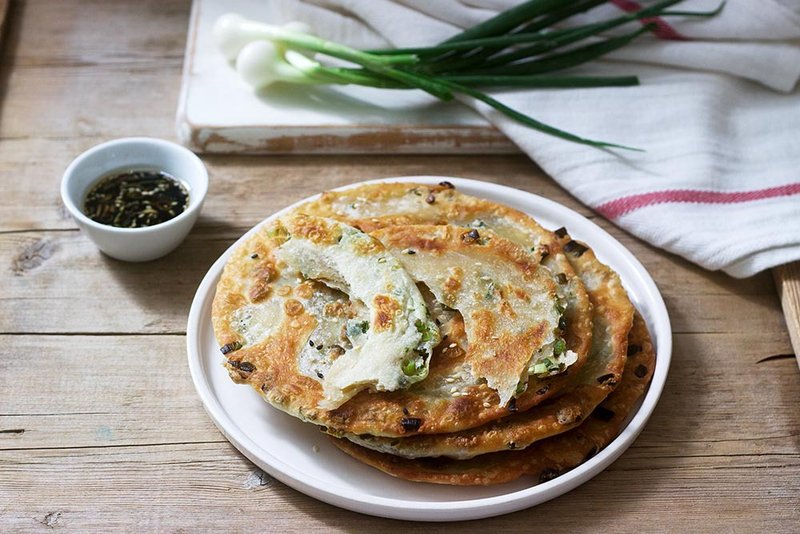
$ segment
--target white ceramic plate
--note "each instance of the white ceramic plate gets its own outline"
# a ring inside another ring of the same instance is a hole
[[[544,226],[553,229],[566,225],[571,236],[590,245],[599,259],[617,271],[634,304],[646,320],[657,351],[657,360],[652,382],[640,406],[620,435],[606,448],[584,464],[550,481],[535,486],[529,476],[507,484],[485,487],[452,487],[399,480],[358,462],[336,449],[314,425],[303,423],[266,404],[251,388],[233,383],[222,365],[222,358],[212,330],[211,307],[216,285],[230,252],[257,227],[244,236],[216,261],[200,284],[190,311],[187,330],[187,347],[190,370],[196,388],[208,413],[227,439],[255,464],[280,481],[310,496],[331,504],[366,514],[400,519],[426,521],[450,521],[476,519],[508,513],[538,504],[563,494],[587,481],[607,467],[632,444],[653,411],[666,380],[671,355],[671,329],[665,305],[652,279],[634,256],[617,241],[592,222],[570,209],[544,198],[508,187],[458,178],[425,176],[377,180],[434,183],[447,179],[461,192],[499,202],[531,214]],[[281,215],[291,206],[269,218]]]

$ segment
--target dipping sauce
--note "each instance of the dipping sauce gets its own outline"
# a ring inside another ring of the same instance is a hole
[[[188,207],[189,195],[186,189],[180,181],[163,171],[142,169],[136,170],[116,171],[102,178],[90,188],[84,202],[84,213],[93,220],[99,223],[122,228],[138,228],[152,226],[169,220],[179,215]]]

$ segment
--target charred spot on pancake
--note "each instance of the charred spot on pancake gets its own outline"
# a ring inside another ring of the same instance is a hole
[[[316,371],[316,376],[320,379],[324,379],[324,374],[320,371]]]
[[[627,350],[627,354],[628,356],[632,356],[642,350],[642,347],[638,345],[634,344],[629,344]]]
[[[466,244],[474,244],[479,242],[480,239],[480,235],[477,229],[473,229],[467,232],[466,232],[461,235],[461,240]]]
[[[518,411],[518,408],[516,404],[516,398],[512,397],[509,401],[507,405],[507,408],[510,413],[514,413]]]
[[[616,375],[613,373],[609,373],[601,376],[597,378],[597,382],[606,385],[612,386],[616,385]]]
[[[364,440],[369,440],[373,438],[373,435],[368,433],[364,433],[359,435],[359,439]]]
[[[245,361],[227,360],[228,365],[239,371],[248,375],[256,370],[256,367],[252,363]]]
[[[541,244],[538,249],[538,252],[540,256],[540,260],[543,260],[549,256],[551,252],[549,246],[545,244]]]
[[[248,378],[256,369],[256,366],[249,362],[242,362],[234,360],[228,360],[228,365],[232,368],[236,370],[241,378],[244,379]]]
[[[259,254],[258,253],[255,253],[251,254],[250,258],[253,259],[257,259],[259,258]]]
[[[573,240],[566,243],[563,248],[565,252],[572,253],[575,257],[579,257],[589,249],[582,244]]]
[[[426,203],[430,204],[434,204],[436,199],[434,194],[432,190],[427,196],[425,200]]]
[[[239,350],[242,346],[239,341],[233,341],[235,342],[228,343],[220,347],[220,352],[224,355],[234,351]]]
[[[546,394],[549,390],[550,388],[549,384],[546,384],[544,385],[536,391],[536,395],[540,395],[539,396]]]
[[[507,443],[507,447],[509,450],[513,450],[516,449],[516,443],[512,441],[511,441]]]
[[[545,468],[540,472],[539,477],[539,482],[542,483],[547,482],[556,478],[561,474],[559,470],[554,468]]]
[[[422,419],[418,418],[410,417],[404,417],[399,420],[404,432],[414,432],[418,431],[422,423]]]
[[[648,371],[648,369],[645,365],[641,364],[640,364],[635,368],[634,373],[638,378],[643,378],[647,375]]]
[[[556,281],[561,285],[562,285],[566,284],[568,280],[566,274],[562,273],[558,273],[556,276]]]
[[[567,234],[568,233],[566,227],[562,227],[554,231],[557,237],[562,238],[564,238]]]
[[[447,181],[443,181],[439,183],[439,185],[447,189],[455,189],[455,187],[451,182]]]
[[[402,410],[402,411],[405,416],[409,416],[410,414],[410,413],[407,407],[403,407]]]
[[[615,415],[615,412],[600,405],[593,410],[592,416],[601,420],[607,422],[613,419]]]

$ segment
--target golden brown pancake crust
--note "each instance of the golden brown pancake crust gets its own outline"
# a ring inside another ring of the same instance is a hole
[[[637,312],[629,338],[629,354],[619,386],[592,413],[580,426],[562,434],[537,442],[525,449],[491,453],[464,460],[457,460],[444,457],[409,459],[367,449],[344,439],[331,438],[336,446],[349,455],[392,476],[413,481],[455,485],[493,485],[511,481],[525,475],[531,476],[538,483],[549,481],[585,462],[606,446],[617,436],[649,384],[655,365],[655,350],[643,319]]]
[[[266,225],[235,251],[226,266],[218,286],[213,307],[215,333],[220,344],[239,342],[243,347],[227,354],[227,367],[234,380],[249,384],[273,405],[304,420],[323,426],[330,432],[396,437],[417,433],[451,432],[480,425],[508,414],[517,408],[500,406],[497,394],[485,384],[463,372],[467,344],[462,321],[457,316],[448,326],[449,338],[435,349],[427,378],[405,390],[390,392],[361,392],[340,407],[329,411],[318,407],[322,394],[321,382],[298,371],[297,355],[318,323],[318,319],[310,310],[310,302],[325,289],[318,283],[298,280],[276,261],[274,250],[286,239],[279,223]],[[253,343],[246,343],[231,326],[237,311],[251,303],[251,288],[260,285],[258,304],[274,303],[283,311],[270,335]],[[524,272],[533,274],[539,267],[516,246],[500,238],[490,240],[483,244],[465,245],[458,235],[452,235],[450,239],[434,240],[442,250],[481,247],[485,256],[492,256],[515,265]],[[543,379],[531,378],[532,387],[516,400],[530,406],[552,395],[556,388],[550,386],[561,377]],[[452,394],[453,387],[459,391],[458,397]],[[347,302],[338,302],[343,308]]]
[[[573,376],[586,361],[592,333],[592,308],[589,297],[600,307],[595,313],[598,351],[614,342],[615,354],[624,346],[630,321],[630,305],[616,275],[596,260],[590,250],[563,252],[559,238],[541,227],[525,214],[491,202],[463,195],[446,186],[428,186],[394,183],[365,186],[344,192],[327,193],[319,200],[299,207],[298,211],[334,217],[368,230],[398,223],[456,222],[490,228],[528,247],[534,257],[553,270],[568,295],[566,336],[569,348],[578,353],[579,361],[564,374],[546,379],[518,396],[511,407],[499,407],[495,393],[484,385],[471,386],[467,394],[454,398],[445,379],[452,374],[464,352],[463,322],[458,317],[452,321],[449,342],[440,344],[433,355],[428,379],[406,390],[389,393],[361,393],[336,410],[327,411],[316,408],[320,393],[319,381],[299,373],[291,355],[315,327],[316,321],[303,303],[315,291],[313,282],[281,285],[284,319],[277,327],[280,333],[265,343],[228,354],[228,369],[235,380],[248,383],[274,405],[300,418],[324,426],[333,434],[347,433],[394,437],[429,433],[436,434],[472,428],[512,413],[521,412],[557,395],[562,389],[574,383]],[[275,289],[275,281],[282,275],[271,252],[281,239],[262,230],[234,253],[220,282],[214,304],[215,332],[221,345],[241,341],[233,331],[224,324],[232,310],[249,302],[264,302]],[[587,295],[571,266],[573,262],[582,268],[581,276],[590,282],[593,294]],[[344,213],[348,211],[362,217],[349,219]],[[350,201],[344,212],[338,208]],[[605,295],[604,283],[611,289]]]
[[[446,181],[438,185],[393,182],[368,184],[344,190],[325,192],[316,200],[300,205],[296,209],[304,213],[337,219],[369,232],[392,226],[420,224],[454,224],[478,229],[488,228],[500,236],[521,246],[551,271],[567,298],[565,336],[567,347],[578,355],[578,361],[564,373],[547,379],[536,387],[529,387],[515,399],[513,409],[521,412],[556,395],[566,386],[569,375],[578,371],[588,358],[592,341],[592,304],[583,284],[572,266],[572,259],[562,251],[560,240],[554,233],[545,229],[525,213],[491,201],[462,194]],[[583,264],[591,265],[590,270],[599,273],[606,273],[609,280],[616,276],[590,253],[584,259]],[[485,422],[508,414],[491,406],[492,413],[485,416]],[[630,312],[626,324],[623,312],[623,344],[630,325]],[[623,291],[624,300],[620,299],[620,305],[630,305]]]

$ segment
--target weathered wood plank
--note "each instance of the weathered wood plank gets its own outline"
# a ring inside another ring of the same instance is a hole
[[[14,357],[0,360],[0,450],[64,447],[99,447],[218,441],[223,439],[203,410],[190,379],[182,336],[1,336],[0,342]],[[687,457],[702,463],[702,458],[729,456],[782,455],[800,462],[800,417],[795,404],[800,395],[800,376],[791,372],[794,361],[790,358],[757,363],[763,355],[783,350],[788,340],[750,332],[738,334],[700,334],[676,335],[674,357],[669,380],[657,410],[637,444],[645,459]]]
[[[1,297],[5,304],[0,310],[0,333],[60,333],[83,332],[108,333],[180,333],[185,331],[186,320],[193,295],[203,276],[213,262],[231,243],[230,237],[218,238],[208,234],[205,239],[191,238],[167,258],[144,264],[123,263],[104,256],[78,231],[65,232],[0,234],[0,256],[8,266],[0,278],[4,287]]]
[[[119,529],[228,531],[250,530],[255,526],[268,532],[361,531],[391,528],[411,532],[429,532],[434,524],[404,523],[360,515],[314,501],[262,473],[224,444],[207,444],[44,451],[1,452],[0,488],[14,486],[14,496],[0,497],[0,521],[7,529],[44,530],[47,523],[75,531]],[[527,510],[469,524],[473,528],[489,528],[518,532],[535,523],[537,530],[612,532],[669,531],[679,532],[705,530],[703,525],[719,530],[791,532],[800,518],[797,503],[797,462],[748,455],[731,462],[723,456],[701,462],[682,459],[653,460],[647,468],[631,468],[627,454],[592,481],[555,500]],[[463,532],[464,524],[435,525],[438,532]]]
[[[786,325],[789,333],[793,349],[799,365],[800,365],[800,262],[792,262],[792,263],[776,267],[772,271],[782,308],[784,313]]]
[[[185,338],[181,336],[42,336],[0,336],[4,352],[14,357],[0,358],[0,449],[136,445],[214,441],[224,440],[206,414],[192,384],[186,360]]]
[[[7,29],[9,34],[2,52],[5,82],[0,138],[27,138],[40,136],[70,138],[89,135],[113,137],[125,135],[171,135],[179,85],[180,69],[188,18],[189,2],[162,2],[154,0],[133,3],[71,0],[56,2],[16,2]]]
[[[494,156],[464,158],[432,156],[416,157],[399,156],[383,157],[378,161],[366,156],[340,157],[328,156],[315,158],[294,156],[265,158],[216,156],[203,158],[209,168],[211,183],[201,223],[225,225],[247,228],[274,212],[309,195],[331,188],[366,179],[420,174],[453,175],[493,182],[501,181],[565,203],[585,214],[590,213],[549,179],[528,159],[521,156],[505,157]],[[17,187],[9,188],[7,200],[0,205],[0,231],[76,228],[61,206],[59,187],[62,174],[70,161],[84,150],[107,139],[121,136],[112,132],[105,138],[95,135],[69,139],[25,138],[4,140],[0,145],[0,170],[7,176],[20,182]],[[165,137],[173,137],[170,131]]]

